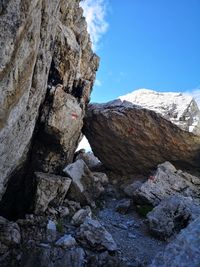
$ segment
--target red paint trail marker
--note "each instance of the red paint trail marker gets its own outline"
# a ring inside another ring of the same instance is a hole
[[[78,117],[79,116],[75,113],[71,113],[72,119],[77,119]]]
[[[156,177],[154,176],[150,176],[149,175],[148,180],[153,181],[155,181]]]

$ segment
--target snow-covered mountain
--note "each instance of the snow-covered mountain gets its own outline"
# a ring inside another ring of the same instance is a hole
[[[200,111],[196,102],[192,96],[180,93],[170,92],[157,92],[152,90],[146,89],[139,89],[123,96],[120,96],[119,99],[128,101],[132,103],[154,111],[160,114],[165,118],[175,124],[182,129],[200,135]]]

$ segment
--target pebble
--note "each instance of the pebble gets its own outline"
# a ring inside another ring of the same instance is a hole
[[[120,228],[126,230],[128,229],[128,226],[124,224],[121,224],[121,223],[117,226]]]
[[[128,237],[131,238],[135,239],[137,236],[135,234],[129,233],[128,232]]]
[[[37,245],[40,247],[47,248],[50,248],[50,245],[46,243],[41,243]]]
[[[47,226],[47,230],[54,231],[56,231],[56,226],[55,222],[54,222],[51,220],[49,220]]]

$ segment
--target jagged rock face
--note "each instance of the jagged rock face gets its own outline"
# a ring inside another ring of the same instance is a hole
[[[108,183],[108,179],[106,175],[103,173],[92,173],[87,166],[84,161],[80,159],[73,163],[68,165],[63,171],[64,173],[72,179],[72,184],[70,188],[69,194],[70,198],[74,200],[79,202],[84,205],[85,204],[94,205],[94,200],[100,196],[104,191],[104,189],[103,185]]]
[[[1,51],[0,58],[0,85],[1,89],[0,104],[0,167],[1,171],[0,186],[0,200],[5,190],[6,184],[9,178],[16,169],[25,161],[37,119],[38,119],[37,128],[40,132],[39,137],[46,133],[46,129],[55,130],[53,133],[58,135],[57,140],[61,147],[60,152],[65,160],[65,164],[70,161],[79,137],[85,105],[88,101],[98,65],[98,58],[92,51],[85,20],[82,15],[82,10],[79,6],[79,0],[35,0],[31,1],[23,0],[11,0],[9,1],[3,1],[0,5],[0,34],[1,42],[0,47]],[[63,133],[70,123],[69,117],[72,110],[72,104],[80,116],[80,120],[69,135],[68,141],[66,136],[69,132]],[[48,105],[48,98],[51,90],[55,92],[49,103],[49,118],[42,122],[45,126],[40,127],[41,121],[39,117],[39,107],[43,115],[44,111],[41,107],[46,95],[45,103]],[[55,126],[55,119],[61,118],[62,112],[66,112],[67,119],[59,122]],[[52,160],[47,167],[46,164],[40,168],[46,170],[56,169],[56,165],[51,169]],[[46,157],[54,156],[53,148],[50,148]],[[54,105],[59,102],[59,106],[54,114]],[[62,86],[62,91],[54,88],[59,84]],[[41,142],[46,149],[44,138]],[[66,107],[60,108],[67,102]],[[59,159],[58,152],[55,159]],[[63,156],[67,150],[67,155]],[[70,108],[68,111],[68,104]]]
[[[177,125],[180,128],[186,131],[192,132],[195,134],[200,135],[200,111],[197,104],[192,96],[186,95],[180,93],[168,92],[157,92],[152,90],[144,89],[140,89],[126,95],[118,97],[119,99],[128,101],[132,103],[154,111],[173,123]]]
[[[161,239],[165,239],[178,232],[183,228],[184,228],[191,222],[200,216],[200,207],[194,203],[190,197],[177,196],[175,195],[164,200],[150,212],[147,215],[150,230]]]
[[[159,204],[164,199],[174,195],[180,195],[193,198],[195,200],[199,201],[200,183],[200,178],[192,175],[186,172],[181,171],[176,169],[171,163],[165,161],[165,163],[158,165],[158,167],[155,174],[149,177],[147,181],[139,186],[135,191],[132,196],[136,201],[150,204],[154,206]]]
[[[85,120],[84,133],[88,139],[94,153],[105,166],[111,170],[123,173],[133,173],[138,172],[143,173],[157,166],[158,164],[169,160],[173,163],[183,167],[190,166],[194,166],[199,167],[200,153],[200,136],[195,135],[186,131],[182,130],[178,127],[155,112],[142,107],[134,105],[126,101],[116,100],[105,104],[93,104],[89,105]]]
[[[199,266],[200,264],[200,257],[199,253],[200,241],[199,235],[200,237],[200,217],[194,221],[185,229],[182,230],[175,240],[167,245],[167,246],[164,252],[158,254],[155,258],[150,266],[151,267],[157,267],[164,266],[162,267],[175,266],[181,266],[185,267],[190,266]]]
[[[50,202],[52,202],[57,205],[61,205],[69,188],[71,183],[71,179],[67,177],[63,177],[50,174],[41,173],[37,172],[38,173],[35,173],[36,178],[37,186],[35,197],[35,208],[34,210],[35,214],[43,214],[46,210],[47,209]]]
[[[96,250],[102,250],[115,251],[117,250],[117,246],[110,233],[108,233],[106,229],[96,220],[90,219],[91,218],[86,218],[85,222],[80,226],[80,230],[77,234],[77,238],[79,242],[87,246],[91,246],[92,247]]]

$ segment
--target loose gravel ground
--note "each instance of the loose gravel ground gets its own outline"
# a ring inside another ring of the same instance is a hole
[[[112,197],[106,197],[104,201],[104,207],[96,213],[97,218],[104,226],[113,237],[118,246],[119,250],[120,257],[123,263],[123,266],[135,267],[144,266],[148,266],[151,262],[157,253],[163,250],[167,243],[154,238],[148,231],[148,227],[146,219],[138,215],[136,211],[132,210],[126,214],[122,214],[116,211],[116,207],[120,200]]]

